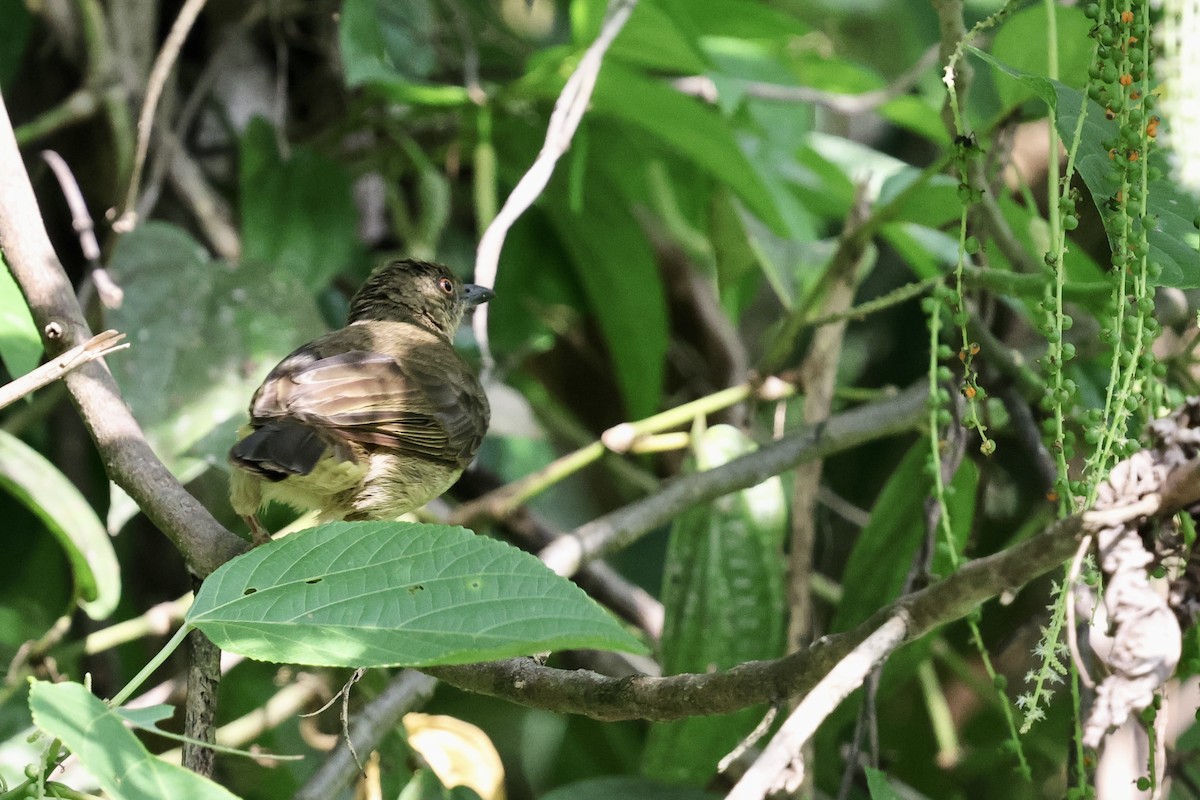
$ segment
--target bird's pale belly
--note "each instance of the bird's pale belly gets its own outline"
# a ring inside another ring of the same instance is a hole
[[[392,519],[422,506],[448,489],[460,475],[461,471],[415,458],[378,453],[357,462],[346,461],[330,455],[320,461],[312,472],[306,475],[295,475],[278,482],[256,480],[261,496],[260,502],[272,501],[281,502],[299,510],[322,509],[320,521]],[[233,477],[236,491],[243,476],[235,469]]]

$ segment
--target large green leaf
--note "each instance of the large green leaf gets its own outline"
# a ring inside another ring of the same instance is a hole
[[[644,234],[625,207],[617,203],[588,202],[581,214],[572,213],[567,202],[552,196],[545,208],[564,248],[570,255],[590,309],[596,318],[610,353],[629,419],[646,416],[657,410],[662,386],[668,341],[668,323],[664,290],[654,258]],[[610,197],[609,192],[599,192],[597,196]]]
[[[550,571],[532,556],[506,544],[454,527],[396,522],[339,522],[312,528],[259,547],[223,565],[204,582],[186,619],[222,649],[259,660],[314,665],[357,667],[469,663],[558,649],[591,648],[643,652],[645,648],[574,584]]]
[[[731,189],[757,216],[777,230],[784,230],[785,223],[769,192],[741,150],[732,128],[714,111],[693,98],[685,96],[661,81],[653,80],[619,63],[606,63],[596,84],[592,113],[619,121],[654,138],[675,153],[690,160]]]
[[[297,147],[285,160],[279,153],[274,131],[265,120],[256,117],[247,128],[240,145],[240,199],[244,262],[269,262],[287,271],[313,291],[320,289],[336,274],[355,262],[359,250],[357,235],[357,211],[353,203],[351,177],[342,166],[309,148]]]
[[[397,101],[437,106],[464,104],[470,100],[466,90],[460,86],[427,84],[427,80],[436,67],[437,23],[429,0],[416,0],[400,3],[383,0],[347,0],[341,5],[338,28],[338,36],[346,84],[350,87],[368,85]]]
[[[1025,73],[1004,63],[989,53],[971,48],[972,52],[1003,75],[1011,77],[1027,87],[1057,111],[1056,119],[1059,136],[1066,142],[1072,142],[1081,112],[1085,113],[1076,163],[1076,167],[1104,221],[1110,247],[1118,247],[1117,213],[1107,205],[1120,189],[1120,183],[1104,143],[1117,138],[1117,122],[1106,119],[1102,108],[1079,91],[1061,83]],[[1163,267],[1159,284],[1184,289],[1200,287],[1200,259],[1197,255],[1197,234],[1194,221],[1200,214],[1200,205],[1196,198],[1178,188],[1168,177],[1170,172],[1161,155],[1156,153],[1150,160],[1150,165],[1159,169],[1162,176],[1148,183],[1146,197],[1147,212],[1156,219],[1156,227],[1148,232],[1149,260]]]
[[[249,262],[235,269],[224,263],[211,261],[201,246],[182,230],[166,224],[149,222],[119,240],[108,267],[126,291],[124,305],[107,313],[107,324],[127,333],[134,346],[111,361],[112,372],[156,451],[178,477],[191,480],[211,463],[223,463],[237,426],[243,421],[250,397],[269,369],[296,347],[323,332],[319,314],[308,290],[293,276],[264,262]]]
[[[707,66],[686,20],[681,24],[653,2],[640,2],[606,53],[606,61],[614,59],[656,70],[674,72],[680,74],[694,74],[704,72]],[[573,4],[573,13],[577,7],[589,13],[575,15],[576,39],[580,44],[589,45],[599,31],[608,3],[580,4]]]
[[[764,3],[745,2],[745,0],[706,0],[699,2],[692,0],[656,0],[658,4],[682,25],[686,24],[704,38],[734,38],[753,41],[768,38],[776,38],[790,43],[810,31],[809,26],[799,19],[797,15]]]
[[[779,657],[784,647],[783,543],[787,529],[787,507],[781,479],[776,475],[761,484],[686,510],[672,526],[664,572],[663,604],[666,613],[661,651],[664,673],[703,672],[732,667],[744,662]],[[652,725],[642,762],[647,775],[667,781],[706,785],[715,775],[717,762],[754,729],[766,709],[748,708],[734,714],[686,719]],[[695,446],[695,460],[700,469],[711,469],[756,449],[753,442],[736,428],[720,424],[704,432]]]
[[[340,9],[338,33],[346,83],[353,87],[372,80],[403,78],[409,80],[420,80],[428,77],[435,66],[433,15],[429,0],[414,0],[403,3],[390,3],[383,0],[345,0]]]
[[[1001,62],[1024,74],[1042,77],[1049,76],[1046,36],[1047,26],[1047,6],[1039,5],[1021,10],[1009,17],[997,31],[992,43],[991,52]],[[1056,4],[1051,6],[1056,16],[1058,72],[1063,83],[1078,89],[1086,85],[1091,56],[1092,42],[1087,33],[1093,24],[1084,14],[1081,7],[1070,7]],[[1014,106],[1034,96],[1029,87],[1002,80],[998,86],[1001,99],[1007,106]]]
[[[73,484],[47,459],[11,434],[0,430],[0,484],[38,516],[61,544],[70,562],[75,584],[75,594],[81,606],[91,619],[102,620],[110,616],[118,604],[121,593],[121,575],[110,537],[95,512]]]
[[[237,800],[236,796],[217,784],[177,765],[171,764],[151,754],[127,727],[121,715],[94,696],[84,686],[72,682],[55,684],[36,680],[31,687],[29,703],[35,725],[49,736],[59,739],[95,778],[107,795],[115,800],[162,800],[166,798],[188,798],[192,800]]]
[[[1170,178],[1171,171],[1161,154],[1155,153],[1150,160],[1150,166],[1158,168],[1163,176],[1148,183],[1146,194],[1147,213],[1157,218],[1156,226],[1148,232],[1149,260],[1163,265],[1160,285],[1186,289],[1200,287],[1200,256],[1197,251],[1197,232],[1194,222],[1200,214],[1200,204],[1195,197],[1180,189]],[[1117,122],[1106,120],[1102,107],[1087,99],[1087,109],[1077,163],[1077,168],[1103,218],[1111,247],[1118,247],[1117,215],[1108,205],[1109,199],[1115,197],[1120,189],[1120,183],[1113,170],[1113,164],[1103,143],[1117,136]],[[1058,100],[1058,134],[1067,141],[1073,134],[1084,100],[1084,93],[1055,83]]]
[[[40,336],[24,297],[17,286],[0,252],[0,355],[9,374],[14,378],[25,374],[37,367],[43,351]]]

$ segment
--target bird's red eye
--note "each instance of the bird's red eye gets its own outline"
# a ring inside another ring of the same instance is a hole
[[[440,289],[447,294],[452,294],[454,290],[453,282],[448,278],[442,276],[438,283]]]

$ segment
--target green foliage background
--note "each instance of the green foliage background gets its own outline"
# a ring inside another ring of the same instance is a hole
[[[153,187],[134,232],[114,235],[104,213],[121,204],[130,176],[135,118],[150,59],[180,4],[68,2],[62,15],[16,0],[0,0],[0,82],[58,252],[89,305],[94,325],[127,332],[133,347],[107,360],[160,458],[230,527],[245,530],[227,505],[224,454],[255,385],[282,355],[343,319],[347,295],[380,260],[409,255],[440,260],[469,277],[477,239],[539,150],[555,99],[605,18],[601,0],[448,0],[209,4],[184,47],[155,125],[177,141],[155,140],[143,185]],[[829,271],[857,195],[876,211],[855,302],[871,302],[907,285],[950,274],[959,260],[961,202],[940,66],[932,63],[864,113],[840,113],[839,102],[884,91],[939,43],[934,6],[914,0],[642,0],[607,54],[587,115],[544,193],[506,238],[489,328],[503,394],[477,469],[453,495],[465,500],[490,481],[515,481],[621,421],[634,420],[744,381],[775,352],[786,370],[798,366],[815,329],[799,323],[820,316]],[[0,664],[14,663],[0,692],[0,775],[12,785],[29,756],[28,676],[90,676],[98,696],[112,696],[158,649],[154,635],[85,655],[84,636],[189,590],[181,559],[106,477],[59,386],[0,412],[0,506],[9,568],[0,584]],[[985,237],[971,296],[992,339],[1021,366],[981,353],[982,412],[998,453],[983,459],[973,438],[948,500],[955,540],[970,558],[998,551],[1044,525],[1056,514],[1033,420],[1041,420],[1044,276],[1035,269],[1049,247],[1044,119],[1051,105],[1065,139],[1073,134],[1093,48],[1081,9],[1058,7],[1060,79],[1050,80],[1044,55],[1045,7],[1015,12],[964,56],[976,75],[965,110],[1023,263]],[[907,796],[988,798],[1061,797],[1069,784],[1072,702],[1062,691],[1022,743],[1034,780],[1019,778],[1001,710],[1031,668],[1050,592],[1046,579],[982,615],[981,636],[1008,688],[1006,701],[988,684],[965,624],[956,623],[899,652],[884,669],[875,700],[882,770]],[[728,787],[714,772],[713,730],[736,743],[764,712],[660,727],[552,715],[440,687],[428,710],[470,720],[488,733],[504,760],[508,798],[693,798]],[[668,634],[656,655],[667,666],[695,671],[778,654],[786,624],[782,532],[747,534],[748,498],[689,514],[612,559],[624,574],[667,602]],[[928,437],[915,432],[833,456],[822,481],[836,501],[817,507],[814,565],[830,589],[816,603],[815,634],[845,630],[900,594],[926,529]],[[1091,102],[1079,146],[1079,223],[1062,255],[1077,358],[1065,368],[1076,388],[1072,415],[1103,405],[1111,350],[1097,334],[1107,321],[1113,186],[1107,153],[1115,125]],[[1164,402],[1196,389],[1192,353],[1194,288],[1200,285],[1194,200],[1162,176],[1149,191],[1151,257],[1159,264]],[[837,371],[836,411],[928,378],[928,320],[915,296],[850,322]],[[677,453],[594,467],[533,500],[531,507],[564,531],[645,494],[683,467]],[[291,797],[320,761],[294,717],[256,740],[268,750],[308,756],[269,768],[222,756],[217,781],[242,798]],[[58,188],[36,151],[56,149],[74,169],[99,229],[104,265],[126,294],[120,308],[99,307]],[[41,346],[21,296],[0,272],[0,357],[11,377],[32,369]],[[837,794],[861,692],[822,726],[810,764],[819,796]],[[287,677],[278,666],[246,661],[222,683],[220,723],[255,709]],[[720,415],[760,442],[801,428],[802,397],[782,404],[751,403]],[[413,771],[399,732],[381,745],[386,790],[396,797]],[[64,615],[70,628],[32,661],[16,658],[24,643],[42,639]],[[890,797],[882,772],[851,783],[847,797]],[[352,708],[370,700],[387,678],[375,670],[354,690]],[[723,551],[726,518],[753,544]],[[968,24],[998,10],[998,2],[967,2]],[[92,98],[84,110],[56,115],[76,90]],[[91,559],[84,555],[103,528],[115,535]],[[784,503],[792,482],[787,474],[767,502]],[[1029,171],[1013,179],[1002,171],[1019,156]],[[948,708],[952,738],[930,721]],[[465,330],[458,343],[475,359],[477,345]],[[1185,737],[1177,769],[1192,771]],[[937,552],[933,572],[945,574],[951,561]],[[345,671],[324,672],[331,687],[344,683]],[[1041,145],[1012,144],[1039,129]],[[165,166],[171,150],[191,171]],[[1158,411],[1143,402],[1135,421]]]

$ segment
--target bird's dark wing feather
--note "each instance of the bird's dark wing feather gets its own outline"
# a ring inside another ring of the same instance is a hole
[[[462,363],[448,343],[444,348],[411,348],[401,360],[379,353],[355,350],[319,358],[302,350],[280,364],[264,384],[252,406],[252,417],[262,420],[287,416],[321,429],[341,439],[395,451],[462,468],[470,461],[482,440],[487,425],[488,409],[477,381],[466,369],[447,369]]]

